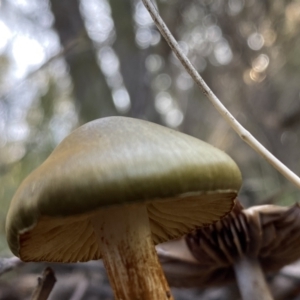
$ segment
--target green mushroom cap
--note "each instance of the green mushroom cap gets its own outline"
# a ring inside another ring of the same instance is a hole
[[[135,205],[139,203],[146,204],[154,243],[158,243],[181,236],[195,228],[217,221],[232,209],[234,200],[241,185],[241,174],[235,162],[224,152],[200,140],[168,128],[142,120],[122,117],[109,117],[90,122],[78,128],[62,141],[42,165],[32,172],[23,182],[13,198],[7,215],[6,224],[7,239],[12,252],[25,261],[84,261],[101,258],[101,254],[97,248],[92,227],[90,226],[89,217],[98,211],[110,206]],[[72,249],[69,254],[60,255],[60,249]]]

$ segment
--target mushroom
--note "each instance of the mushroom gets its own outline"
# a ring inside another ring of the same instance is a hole
[[[221,285],[236,278],[243,300],[273,299],[265,280],[264,273],[276,272],[284,266],[291,263],[300,258],[300,208],[298,204],[291,207],[283,207],[272,205],[255,206],[244,210],[238,203],[231,213],[220,221],[205,228],[198,229],[179,240],[157,246],[159,257],[167,278],[171,286],[193,287]]]
[[[122,117],[109,117],[90,122],[77,129],[62,141],[44,163],[29,175],[23,182],[12,199],[6,221],[7,240],[13,253],[24,261],[75,262],[103,259],[116,299],[171,299],[170,292],[155,251],[155,244],[179,237],[195,228],[215,222],[232,210],[234,201],[241,184],[241,175],[237,166],[231,158],[220,150],[197,139],[179,132],[146,121]]]

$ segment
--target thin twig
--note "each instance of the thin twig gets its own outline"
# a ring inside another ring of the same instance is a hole
[[[226,121],[236,132],[240,137],[243,140],[258,153],[264,158],[276,169],[290,181],[300,188],[300,178],[281,162],[253,137],[234,117],[225,107],[208,86],[193,66],[187,57],[181,50],[177,42],[174,38],[159,14],[157,10],[150,0],[142,0],[153,19],[155,24],[175,54],[186,70],[191,76],[203,93],[211,102],[217,110],[223,117]]]
[[[54,273],[54,271],[49,267],[47,267],[43,272],[42,277],[39,277],[38,280],[38,284],[36,288],[34,290],[32,295],[31,300],[47,300],[55,284],[56,280]]]
[[[77,286],[74,291],[69,300],[79,300],[84,299],[83,297],[86,292],[88,288],[89,284],[87,280],[88,279],[83,278],[82,279]]]
[[[16,268],[22,264],[24,263],[17,257],[12,257],[10,258],[0,258],[0,276],[5,273],[10,271]]]
[[[82,44],[83,44],[83,40],[81,36],[76,39],[72,40],[61,50],[56,54],[51,57],[45,62],[36,69],[33,70],[28,73],[25,77],[14,83],[13,88],[9,89],[9,91],[3,93],[2,96],[0,93],[0,100],[4,101],[8,101],[8,99],[11,93],[15,91],[15,89],[22,85],[23,84],[34,76],[40,71],[44,69],[49,66],[52,62],[66,55]],[[82,50],[80,51],[84,51],[86,50]]]

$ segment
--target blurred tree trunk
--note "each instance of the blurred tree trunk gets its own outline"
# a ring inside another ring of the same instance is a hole
[[[111,115],[116,115],[117,113],[112,100],[111,92],[101,71],[98,65],[95,50],[85,28],[79,8],[79,0],[51,0],[51,8],[55,18],[54,26],[59,36],[62,45],[65,51],[65,59],[69,67],[69,71],[74,85],[74,94],[79,112],[79,117],[81,122],[86,122],[98,118]]]
[[[144,49],[139,49],[135,41],[134,21],[133,19],[134,11],[133,2],[129,0],[109,0],[117,38],[113,45],[113,47],[120,61],[120,67],[124,82],[131,99],[131,107],[130,116],[140,118],[147,119],[160,124],[160,119],[159,115],[155,109],[150,77],[146,69],[145,62],[146,58],[151,52],[151,48]]]

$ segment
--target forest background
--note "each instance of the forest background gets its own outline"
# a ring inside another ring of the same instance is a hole
[[[10,256],[5,237],[5,218],[9,203],[20,182],[49,155],[56,145],[73,129],[84,123],[100,117],[119,115],[145,119],[188,133],[226,151],[238,163],[243,175],[243,186],[239,198],[246,207],[256,204],[273,203],[288,205],[299,200],[299,191],[242,141],[225,122],[195,85],[160,35],[140,0],[30,0],[1,0],[0,5],[0,256]],[[300,1],[216,0],[157,0],[157,5],[161,15],[184,51],[206,82],[232,113],[251,133],[281,161],[299,175],[300,169]]]

